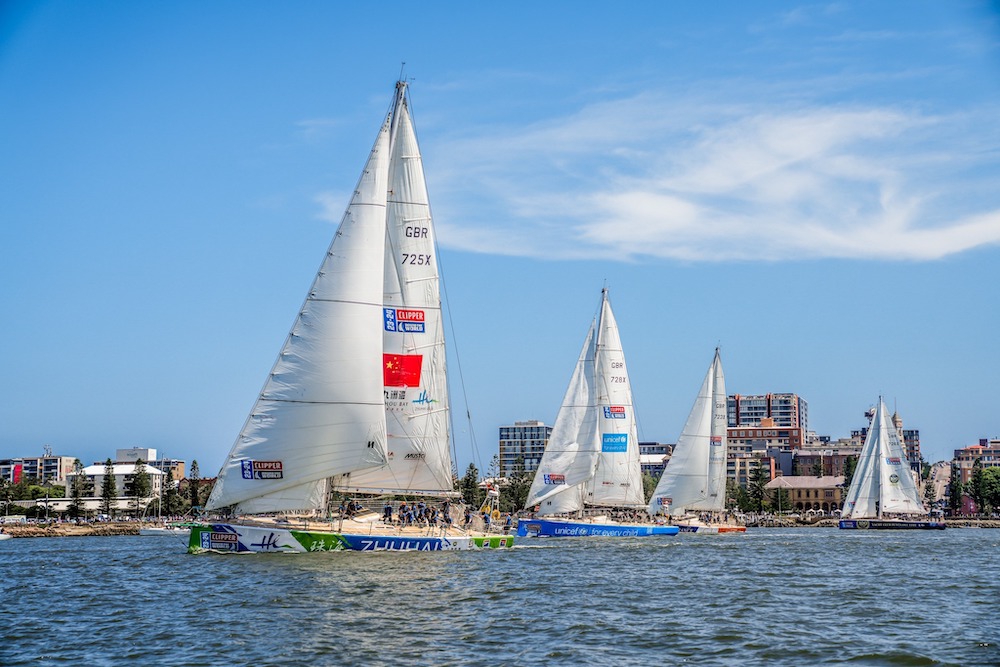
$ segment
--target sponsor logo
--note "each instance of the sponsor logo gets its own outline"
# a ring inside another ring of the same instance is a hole
[[[426,390],[423,390],[418,397],[412,401],[415,404],[427,404],[438,403],[437,399],[429,398]]]
[[[563,474],[543,474],[543,483],[556,485],[557,484],[566,484],[565,477]]]
[[[628,434],[610,434],[606,433],[602,435],[602,452],[609,453],[622,453],[627,451],[628,445]]]
[[[260,480],[283,479],[283,465],[281,461],[257,461],[246,459],[241,461],[241,471],[243,479],[256,479]]]
[[[388,308],[384,308],[384,329],[390,332],[413,333],[425,333],[425,314],[423,310]]]
[[[896,473],[892,473],[889,478],[890,482],[894,484],[898,483],[900,478],[899,477]]]
[[[721,446],[722,444],[722,437],[720,436],[711,436],[710,439],[710,446]]]
[[[422,452],[410,452],[405,455],[404,459],[409,460],[422,460],[426,459],[426,453]]]
[[[886,457],[886,463],[889,465],[897,465],[895,466],[901,465],[901,461],[900,457]]]
[[[604,416],[608,419],[625,419],[626,415],[625,406],[606,406],[604,409]]]
[[[201,547],[207,549],[212,549],[220,551],[238,551],[239,546],[238,535],[234,533],[218,532],[205,531],[201,533]]]
[[[672,504],[672,497],[656,497],[656,504],[661,506],[668,505]]]

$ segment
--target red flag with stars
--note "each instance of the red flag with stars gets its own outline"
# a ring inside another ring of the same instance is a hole
[[[414,387],[419,386],[422,366],[422,355],[409,355],[383,354],[383,365],[384,387]]]

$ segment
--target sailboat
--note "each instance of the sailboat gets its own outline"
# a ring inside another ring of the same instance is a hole
[[[591,324],[573,374],[528,494],[526,507],[538,507],[532,518],[519,521],[517,535],[531,537],[612,536],[643,536],[676,534],[679,530],[674,526],[618,521],[605,515],[593,515],[594,509],[622,514],[635,513],[645,507],[639,457],[637,432],[630,383],[617,325],[605,287],[602,291],[598,312]],[[583,516],[589,509],[591,516]]]
[[[406,81],[399,81],[391,104],[346,211],[278,357],[220,472],[205,509],[243,518],[192,528],[188,551],[267,552],[482,549],[513,546],[513,537],[462,530],[445,522],[417,527],[360,508],[352,498],[350,512],[334,518],[328,511],[334,494],[422,495],[447,499],[453,493],[449,433],[449,404],[437,258],[432,219],[418,144],[411,119]]]
[[[944,529],[946,523],[929,519],[923,505],[896,428],[889,417],[883,399],[879,397],[842,511],[839,525],[840,529]]]
[[[745,532],[746,527],[718,520],[725,507],[727,451],[727,396],[719,349],[716,348],[714,357],[678,441],[651,497],[647,510],[651,516],[666,515],[671,517],[681,532],[716,533]]]

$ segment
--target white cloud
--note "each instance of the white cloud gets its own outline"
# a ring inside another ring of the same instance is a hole
[[[982,181],[997,180],[998,160],[974,115],[943,118],[900,109],[829,107],[728,108],[649,95],[592,104],[565,118],[513,129],[482,128],[476,139],[456,139],[436,146],[431,177],[441,244],[475,252],[556,258],[665,258],[693,261],[841,258],[912,260],[934,259],[1000,241],[1000,197]],[[977,154],[966,150],[977,143]]]

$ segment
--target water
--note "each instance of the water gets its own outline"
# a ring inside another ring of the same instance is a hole
[[[534,542],[535,546],[492,552],[189,556],[176,538],[120,537],[16,539],[0,542],[0,572],[3,578],[0,665],[11,667],[155,665],[171,666],[498,665],[956,665],[1000,665],[1000,530],[962,530],[871,533],[818,529],[752,529],[746,534],[624,539],[588,538]]]

